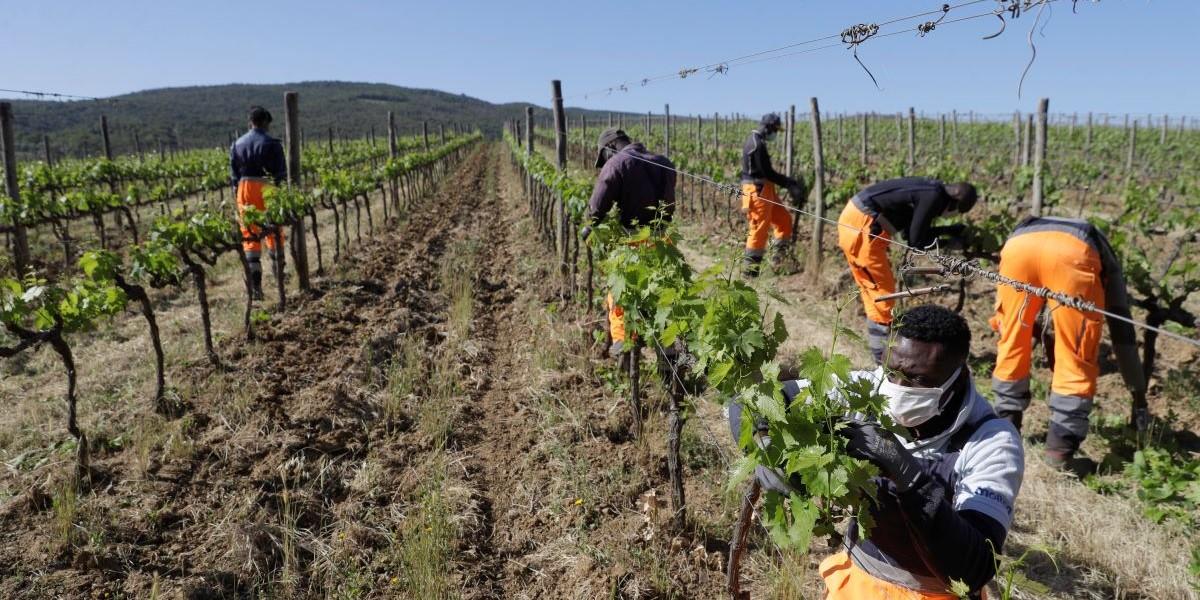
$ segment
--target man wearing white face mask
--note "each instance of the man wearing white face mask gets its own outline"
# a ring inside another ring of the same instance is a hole
[[[883,598],[948,600],[959,597],[949,592],[952,581],[964,582],[976,595],[995,576],[995,553],[1000,552],[1012,521],[1014,503],[1023,479],[1024,457],[1020,436],[1012,423],[998,417],[975,388],[967,364],[971,331],[961,316],[943,307],[928,305],[913,308],[898,319],[895,341],[887,354],[886,368],[852,374],[878,382],[880,394],[888,398],[887,413],[910,434],[911,442],[853,414],[838,431],[848,439],[847,453],[877,465],[882,475],[872,515],[876,524],[867,538],[859,538],[857,524],[852,520],[847,526],[846,550],[827,558],[819,567],[831,599]],[[780,493],[804,493],[801,485],[772,470],[763,469],[756,475],[766,489]],[[791,380],[783,385],[789,402],[808,382]],[[731,407],[730,418],[735,438],[740,432],[740,410]]]

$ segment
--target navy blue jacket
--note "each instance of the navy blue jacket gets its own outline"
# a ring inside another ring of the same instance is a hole
[[[277,185],[286,178],[287,168],[281,141],[268,135],[264,130],[253,128],[234,142],[230,151],[231,183],[236,193],[237,186],[242,177],[272,177]]]

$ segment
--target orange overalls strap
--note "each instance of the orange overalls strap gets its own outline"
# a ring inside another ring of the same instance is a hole
[[[793,225],[791,213],[780,200],[774,183],[765,182],[760,185],[752,183],[742,183],[742,208],[746,212],[748,221],[748,232],[745,250],[747,256],[760,257],[764,255],[772,230],[775,241],[790,241]]]
[[[839,219],[838,235],[839,245],[847,260],[853,277],[859,288],[864,310],[869,321],[881,325],[891,325],[895,301],[874,302],[877,297],[896,292],[896,283],[888,255],[890,235],[883,227],[878,226],[876,219],[859,208],[852,199],[845,207]]]
[[[238,182],[237,197],[238,217],[243,239],[243,247],[249,258],[257,258],[261,254],[262,240],[257,239],[260,228],[256,226],[246,226],[243,221],[243,214],[247,206],[252,206],[261,211],[265,210],[263,192],[266,187],[271,185],[266,179],[257,177],[241,177]],[[266,239],[266,244],[270,252],[274,255],[276,243],[275,235],[268,235]],[[281,242],[284,234],[281,230],[278,234]]]

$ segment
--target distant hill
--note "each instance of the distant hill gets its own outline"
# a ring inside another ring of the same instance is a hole
[[[114,155],[134,153],[135,131],[145,151],[156,151],[160,144],[185,148],[226,146],[231,133],[245,129],[248,106],[259,104],[266,107],[274,116],[273,132],[282,137],[284,119],[283,96],[285,91],[299,92],[301,126],[306,138],[324,140],[332,126],[337,136],[364,137],[373,126],[381,140],[386,140],[387,111],[394,111],[399,134],[419,133],[422,121],[429,121],[431,135],[436,136],[439,124],[457,123],[498,136],[503,121],[523,116],[527,103],[495,104],[460,94],[382,84],[326,81],[271,85],[237,84],[153,89],[94,101],[70,101],[12,100],[19,158],[24,160],[43,157],[42,135],[47,135],[55,155],[101,155],[100,116],[107,116]],[[585,113],[605,121],[608,113],[568,109],[571,119]],[[547,108],[535,106],[535,114],[540,120],[550,114]]]

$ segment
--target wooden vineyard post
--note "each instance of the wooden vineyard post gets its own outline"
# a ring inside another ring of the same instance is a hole
[[[785,158],[786,156],[785,173],[786,177],[794,177],[795,167],[795,156],[794,145],[796,125],[795,120],[795,105],[790,105],[786,115]],[[790,251],[792,256],[789,260],[794,260],[797,250],[795,246],[798,235],[800,211],[792,211],[792,231],[790,241],[792,247]],[[794,207],[803,207],[806,198],[791,198],[791,202]]]
[[[704,156],[704,152],[702,136],[702,117],[698,114],[696,117],[696,132],[695,136],[696,140],[696,146],[697,156],[702,157]]]
[[[908,113],[907,142],[908,142],[907,153],[909,171],[909,175],[915,174],[916,164],[915,118],[915,112],[913,107],[909,107]]]
[[[671,129],[670,126],[671,123],[670,118],[670,109],[669,103],[664,105],[664,154],[669,157],[671,153],[670,138]]]
[[[427,121],[422,121],[422,132],[424,147],[424,151],[428,152],[430,149],[428,125]]]
[[[101,115],[100,126],[101,128],[102,144],[104,155],[107,160],[111,161],[113,156],[111,146],[108,124],[106,115]]]
[[[1022,149],[1021,166],[1025,167],[1030,165],[1031,159],[1032,140],[1033,134],[1033,114],[1031,113],[1026,115],[1026,119],[1022,137]]]
[[[445,127],[444,123],[439,123],[439,130],[440,142],[441,146],[446,144],[446,138]]]
[[[139,162],[144,161],[144,155],[139,133],[135,130],[133,133],[134,140],[135,150],[138,156]]]
[[[680,458],[681,435],[684,423],[683,410],[686,392],[683,383],[683,376],[679,371],[678,360],[680,355],[668,356],[664,350],[661,357],[673,374],[668,383],[670,403],[668,417],[668,451],[667,455],[669,476],[671,484],[672,522],[676,531],[682,531],[686,524],[686,502],[683,478],[683,470]]]
[[[868,116],[865,112],[861,114],[860,124],[861,126],[861,138],[860,161],[864,167],[867,165],[869,156],[868,153]]]
[[[1041,98],[1039,102],[1036,128],[1035,153],[1033,159],[1033,182],[1032,215],[1041,216],[1043,212],[1044,192],[1044,181],[1043,172],[1046,153],[1047,139],[1047,124],[1048,98]]]
[[[814,174],[813,193],[815,214],[813,239],[806,269],[810,283],[815,283],[819,281],[822,259],[822,242],[824,226],[825,207],[824,198],[824,169],[821,132],[820,112],[817,98],[813,96],[810,100],[811,106],[811,124],[813,147]]]
[[[958,153],[959,147],[959,136],[957,112],[956,110],[952,110],[951,116],[952,130],[952,150],[954,153]]]
[[[1093,113],[1089,112],[1087,116],[1087,124],[1084,148],[1084,155],[1086,161],[1090,153],[1090,149],[1093,139]]]
[[[720,125],[720,118],[719,113],[714,113],[713,124],[713,155],[715,156],[719,155],[720,143],[719,135]]]
[[[2,147],[5,176],[5,187],[8,195],[14,205],[20,206],[20,198],[15,147],[15,134],[13,128],[13,115],[11,102],[0,102],[0,143]],[[14,214],[13,220],[12,243],[14,265],[18,276],[24,276],[30,265],[30,254],[26,229]]]
[[[44,159],[48,167],[53,167],[53,162],[51,148],[49,139],[48,135],[43,135]]]
[[[334,146],[334,132],[333,127],[329,127],[328,130],[327,144],[329,156],[333,157],[335,153]]]
[[[1125,167],[1127,174],[1132,174],[1132,173],[1136,150],[1136,140],[1138,125],[1137,120],[1133,120],[1132,126],[1129,130],[1127,150],[1127,155]]]
[[[301,153],[298,114],[298,92],[285,92],[285,139],[287,155],[287,167],[288,185],[298,189],[301,185]],[[299,288],[307,292],[311,287],[309,276],[307,246],[304,221],[301,217],[292,224],[291,233],[291,247]],[[278,271],[283,272],[283,249],[278,247]]]
[[[526,154],[530,156],[534,153],[534,133],[535,127],[533,110],[533,106],[527,106],[525,115],[526,117],[525,138],[526,146]]]
[[[587,159],[588,157],[588,143],[587,141],[588,133],[586,116],[581,116],[580,122],[581,136],[580,148],[581,158],[581,168],[588,169],[589,167]]]
[[[1165,145],[1167,141],[1167,136],[1169,124],[1169,119],[1168,115],[1164,113],[1162,117],[1160,136],[1160,145]]]
[[[1014,148],[1013,153],[1013,169],[1020,167],[1021,149],[1021,120],[1019,111],[1015,111],[1013,117]]]
[[[939,159],[944,157],[946,152],[946,118],[944,114],[939,114]]]
[[[555,133],[556,167],[560,171],[565,171],[567,167],[567,147],[565,118],[560,80],[552,80],[553,117]],[[557,228],[558,232],[560,259],[560,274],[563,278],[563,287],[561,295],[565,298],[569,291],[569,261],[570,242],[568,235],[568,221],[567,208],[561,194],[557,194],[557,204],[559,219]]]
[[[632,425],[633,437],[640,440],[642,436],[642,420],[640,394],[640,364],[641,340],[631,340],[628,336],[625,342],[631,344],[629,349],[628,374],[630,381],[630,390],[629,403],[633,421]]]
[[[743,497],[731,537],[729,547],[729,555],[727,563],[727,590],[730,600],[749,600],[749,593],[741,592],[741,561],[746,545],[747,536],[750,530],[755,505],[759,498],[761,491],[761,486],[756,477],[751,477],[749,487]]]
[[[394,111],[388,111],[388,136],[389,158],[395,160],[398,156],[398,148],[394,114]],[[391,199],[393,210],[397,215],[399,210],[399,199],[398,178],[393,177],[390,182]]]

